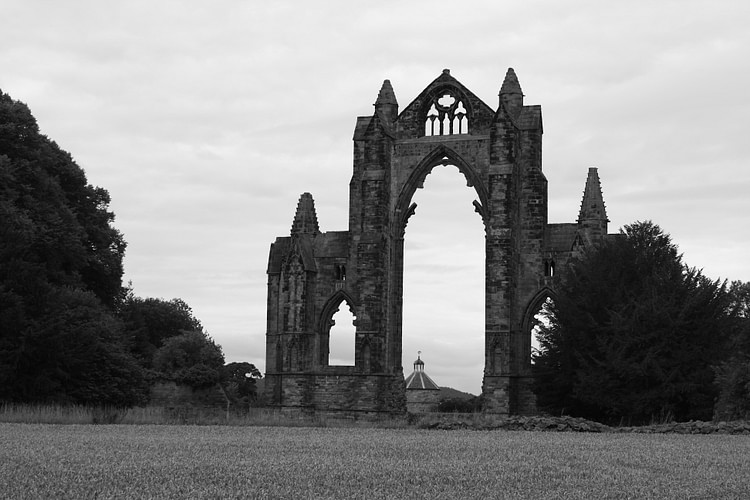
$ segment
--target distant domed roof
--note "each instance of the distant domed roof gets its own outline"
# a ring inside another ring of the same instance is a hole
[[[420,352],[417,359],[414,363],[414,371],[405,380],[406,390],[439,390],[439,386],[424,372],[424,363],[421,359]]]

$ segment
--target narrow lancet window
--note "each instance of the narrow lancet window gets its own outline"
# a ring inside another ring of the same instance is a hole
[[[345,265],[340,264],[336,264],[338,265],[335,265],[335,279],[339,281],[345,281],[346,279],[346,269]]]
[[[427,117],[425,125],[425,135],[427,136],[440,135],[436,131],[436,119],[438,119],[439,115],[434,103],[433,103],[427,114]],[[438,128],[439,124],[438,122]],[[439,127],[438,131],[439,132]]]

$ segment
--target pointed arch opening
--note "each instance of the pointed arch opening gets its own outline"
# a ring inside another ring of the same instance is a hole
[[[555,298],[554,291],[549,288],[544,288],[538,292],[536,296],[531,300],[524,316],[523,330],[524,334],[524,353],[523,357],[529,364],[533,364],[535,356],[540,352],[540,343],[539,336],[543,334],[545,330],[550,324],[551,307],[554,303]]]
[[[481,216],[477,216],[477,195],[479,191],[471,181],[471,173],[460,167],[442,151],[443,155],[433,160],[432,164],[423,164],[423,170],[416,172],[412,192],[404,191],[401,202],[409,207],[404,225],[402,332],[402,363],[405,375],[409,373],[416,354],[420,350],[428,363],[429,376],[440,386],[450,387],[477,395],[481,393],[484,362],[485,259],[484,227]]]
[[[396,226],[398,231],[403,234],[409,219],[414,212],[413,199],[417,190],[424,187],[427,176],[438,166],[454,166],[464,177],[463,181],[467,187],[471,187],[476,193],[477,198],[472,203],[474,210],[484,219],[486,215],[484,210],[487,206],[488,194],[484,184],[478,172],[455,151],[443,144],[434,149],[420,162],[402,188],[396,203],[396,217],[401,219]],[[461,181],[457,180],[450,185],[460,186]],[[399,233],[393,236],[399,237]]]
[[[352,299],[341,289],[330,299],[324,308],[320,329],[321,333],[319,342],[320,358],[320,364],[326,366],[355,366],[356,317]]]

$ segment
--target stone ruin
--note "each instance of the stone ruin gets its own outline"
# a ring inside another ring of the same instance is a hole
[[[606,235],[608,221],[596,168],[589,169],[577,223],[548,224],[547,181],[542,170],[542,107],[526,104],[516,74],[511,67],[502,82],[496,110],[485,103],[445,70],[400,112],[390,81],[385,80],[374,105],[374,115],[357,118],[353,140],[353,172],[350,183],[348,231],[320,232],[312,196],[306,192],[300,197],[289,235],[277,238],[271,246],[267,272],[266,396],[271,404],[285,411],[361,416],[403,415],[406,410],[405,384],[402,363],[402,311],[404,231],[416,207],[411,198],[434,167],[454,164],[476,192],[475,210],[485,227],[485,357],[482,390],[486,412],[502,414],[532,414],[536,411],[531,372],[531,331],[544,301],[555,296],[555,284],[572,255]],[[354,366],[332,366],[329,356],[330,331],[334,315],[345,303],[356,319]]]

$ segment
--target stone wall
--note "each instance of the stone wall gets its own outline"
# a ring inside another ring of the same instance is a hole
[[[404,384],[403,377],[382,374],[382,375],[355,373],[353,367],[339,367],[328,373],[317,373],[270,375],[265,378],[267,393],[281,396],[273,402],[278,407],[288,410],[297,409],[308,412],[323,411],[354,415],[360,413],[373,413],[402,414],[405,406]]]
[[[406,404],[408,413],[427,413],[437,411],[440,400],[440,390],[414,389],[406,389]]]

